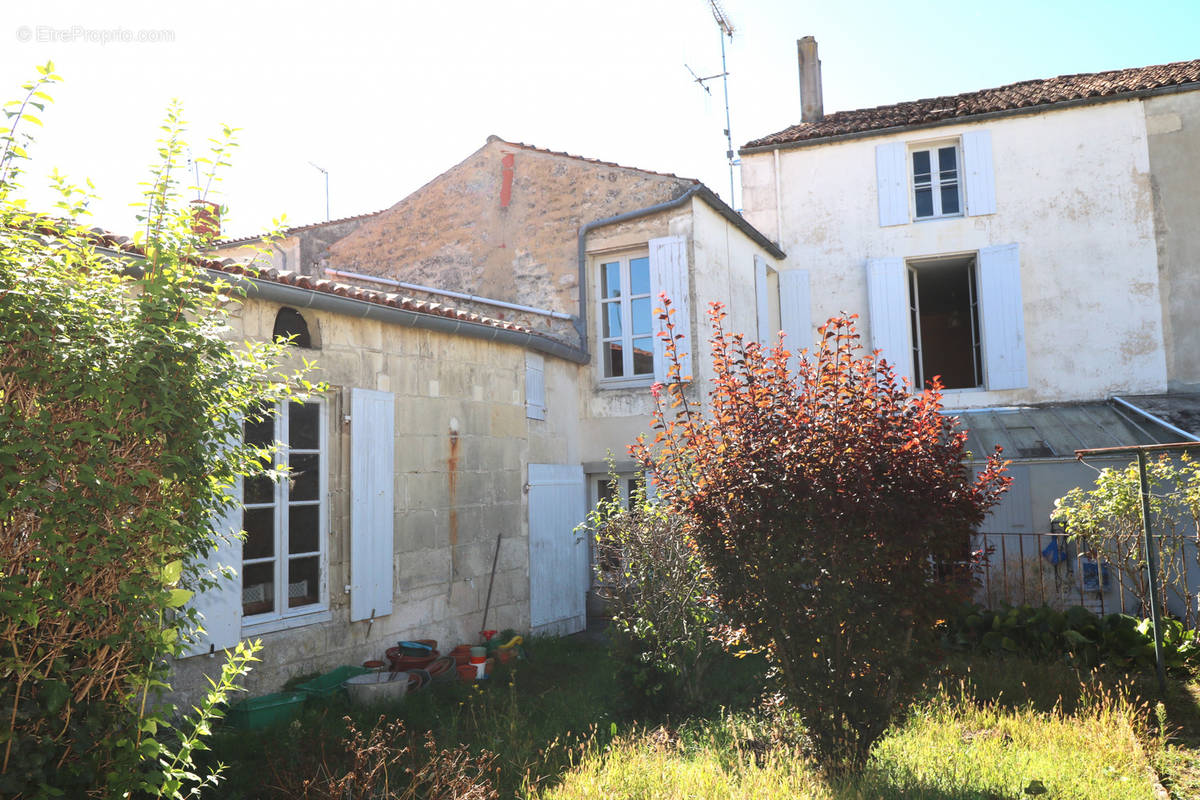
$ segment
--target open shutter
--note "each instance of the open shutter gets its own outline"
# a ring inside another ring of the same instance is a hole
[[[800,350],[812,347],[811,294],[809,270],[786,270],[779,273],[780,308],[781,326],[785,335],[785,345],[793,355],[789,362],[791,368],[794,372],[798,366]]]
[[[215,546],[205,556],[201,571],[218,581],[218,585],[195,595],[188,604],[202,616],[200,623],[203,630],[187,648],[185,656],[208,654],[234,647],[240,639],[242,610],[241,595],[242,525],[241,484],[240,480],[226,492],[235,503],[224,510],[214,521],[213,527],[218,536]],[[232,567],[237,573],[231,578],[222,577],[219,570],[223,567]]]
[[[393,605],[394,491],[394,430],[395,406],[393,393],[353,388],[351,395],[351,555],[351,622],[391,614]]]
[[[544,358],[541,354],[527,352],[525,356],[525,366],[526,414],[528,419],[546,420],[545,394]]]
[[[1023,324],[1023,307],[1021,290],[1019,249],[1016,243],[980,249],[978,263],[978,287],[982,345],[986,375],[986,389],[991,390],[1022,388],[1028,385]]]
[[[680,358],[680,380],[688,380],[692,373],[692,356],[690,314],[690,298],[686,236],[670,236],[649,240],[649,256],[652,302],[654,309],[653,330],[655,334],[654,355],[655,381],[666,382],[668,378],[668,365],[665,355],[665,341],[657,336],[665,328],[658,317],[658,310],[662,308],[658,295],[664,294],[670,299],[673,312],[671,318],[675,327],[676,345]]]
[[[908,293],[906,267],[902,258],[868,259],[867,266],[869,313],[869,325],[871,333],[872,349],[882,351],[882,357],[889,362],[897,376],[912,378],[912,356],[911,323]]]
[[[769,344],[774,335],[770,328],[770,317],[767,278],[768,268],[766,260],[761,256],[756,254],[754,258],[755,274],[756,308],[757,324],[757,337],[759,342],[763,344]]]
[[[996,209],[991,133],[987,129],[965,132],[962,137],[963,147],[963,163],[965,171],[966,209],[968,216],[974,216],[995,213]]]
[[[884,227],[909,223],[908,185],[906,147],[903,142],[876,145],[876,160],[879,212],[879,225]]]

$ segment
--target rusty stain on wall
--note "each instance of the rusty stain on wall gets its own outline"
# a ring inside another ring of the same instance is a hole
[[[451,571],[452,577],[456,577],[458,572],[457,555],[458,527],[456,490],[457,485],[459,454],[459,434],[454,425],[449,428],[449,454],[447,460],[448,500],[449,504],[449,542],[451,561]]]

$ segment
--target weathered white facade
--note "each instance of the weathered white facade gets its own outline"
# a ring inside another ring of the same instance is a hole
[[[814,324],[842,310],[858,313],[864,341],[871,342],[879,321],[870,312],[868,262],[896,258],[910,265],[929,258],[975,254],[995,246],[1016,245],[1027,379],[1025,385],[994,391],[986,380],[981,388],[950,391],[946,399],[950,407],[977,407],[1092,399],[1123,393],[1153,393],[1167,389],[1166,361],[1144,105],[1137,99],[829,142],[814,142],[783,150],[743,154],[743,184],[747,219],[769,235],[778,236],[788,257],[784,267],[810,270]],[[881,225],[877,152],[889,146],[901,146],[905,152],[934,143],[961,146],[965,135],[980,132],[989,136],[994,209],[972,214],[971,184],[965,186],[966,213],[944,218],[913,220],[907,179],[903,197],[905,221]],[[889,352],[884,353],[910,368],[911,355]]]

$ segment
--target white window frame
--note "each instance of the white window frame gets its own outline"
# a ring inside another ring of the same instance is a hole
[[[965,213],[964,181],[965,177],[964,160],[964,149],[960,138],[921,142],[908,144],[906,170],[908,179],[912,218],[916,222],[938,219],[964,217]],[[939,165],[938,150],[952,146],[955,151],[955,175],[954,179],[958,200],[958,212],[943,213],[941,199],[943,179]],[[930,159],[929,187],[931,195],[933,213],[925,216],[918,216],[916,196],[918,188],[913,160],[914,154],[927,151]]]
[[[290,555],[288,551],[289,506],[286,479],[275,483],[273,503],[268,504],[243,503],[243,511],[271,507],[275,510],[274,529],[275,533],[274,554],[268,558],[247,559],[243,553],[241,568],[244,588],[245,567],[255,564],[275,562],[273,611],[242,616],[243,628],[254,628],[259,631],[286,628],[318,621],[313,615],[329,616],[328,569],[328,477],[330,462],[328,442],[328,405],[325,398],[313,397],[303,402],[318,405],[318,449],[291,450],[286,439],[291,402],[286,400],[276,405],[274,412],[274,441],[282,443],[274,455],[274,468],[279,469],[288,466],[292,454],[316,454],[320,455],[317,497],[316,501],[300,501],[318,507],[318,551]],[[288,608],[287,563],[293,559],[314,557],[318,557],[318,602],[295,608]]]
[[[655,296],[652,276],[649,292],[632,295],[630,261],[646,257],[648,264],[650,256],[647,249],[637,249],[594,255],[596,329],[597,376],[600,386],[607,388],[615,388],[651,385],[655,381],[654,360],[653,354],[656,340],[654,322]],[[651,370],[645,373],[633,374],[633,349],[634,333],[632,307],[634,300],[648,298],[650,310],[648,333],[638,339],[647,338],[651,340]],[[615,299],[604,298],[604,266],[612,263],[620,263],[620,296]],[[612,342],[618,342],[622,345],[623,365],[623,376],[605,376],[607,358],[606,345]],[[620,309],[622,332],[621,336],[604,337],[604,329],[606,306],[618,303]]]

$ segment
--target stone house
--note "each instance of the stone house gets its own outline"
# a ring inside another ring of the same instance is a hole
[[[858,311],[863,338],[918,386],[939,375],[946,388],[945,401],[971,433],[971,450],[981,455],[999,444],[1013,461],[1014,486],[983,528],[994,534],[1046,532],[1053,500],[1074,486],[1092,482],[1094,471],[1074,461],[1074,449],[1196,439],[1200,358],[1195,309],[1200,298],[1200,194],[1200,61],[1033,80],[958,95],[824,114],[815,40],[798,41],[802,107],[800,123],[747,143],[740,151],[746,218],[788,253],[780,270],[807,270],[811,276],[811,320],[845,309]],[[1041,540],[1015,538],[1005,544],[1029,550]]]
[[[778,297],[798,288],[777,269],[784,253],[698,182],[491,139],[481,149],[388,211],[290,230],[262,256],[248,239],[220,243],[209,268],[246,286],[230,335],[241,341],[296,334],[293,358],[316,362],[314,377],[330,389],[305,403],[277,409],[273,424],[246,427],[248,440],[284,443],[278,459],[292,470],[287,481],[245,483],[240,508],[221,524],[247,533],[211,555],[214,562],[236,566],[238,578],[195,600],[205,616],[205,637],[178,667],[176,686],[194,687],[220,663],[212,655],[242,638],[263,639],[263,663],[251,675],[251,691],[274,690],[288,677],[376,657],[399,639],[434,638],[449,645],[476,640],[482,627],[561,634],[583,629],[591,577],[589,542],[576,528],[607,484],[610,457],[623,474],[622,493],[636,475],[625,448],[650,425],[651,385],[667,376],[653,308],[661,291],[671,297],[690,358],[691,391],[705,393],[712,376],[705,354],[703,309],[714,300],[728,306],[730,326],[755,338],[783,328],[809,330]],[[258,262],[250,274],[233,257]]]

